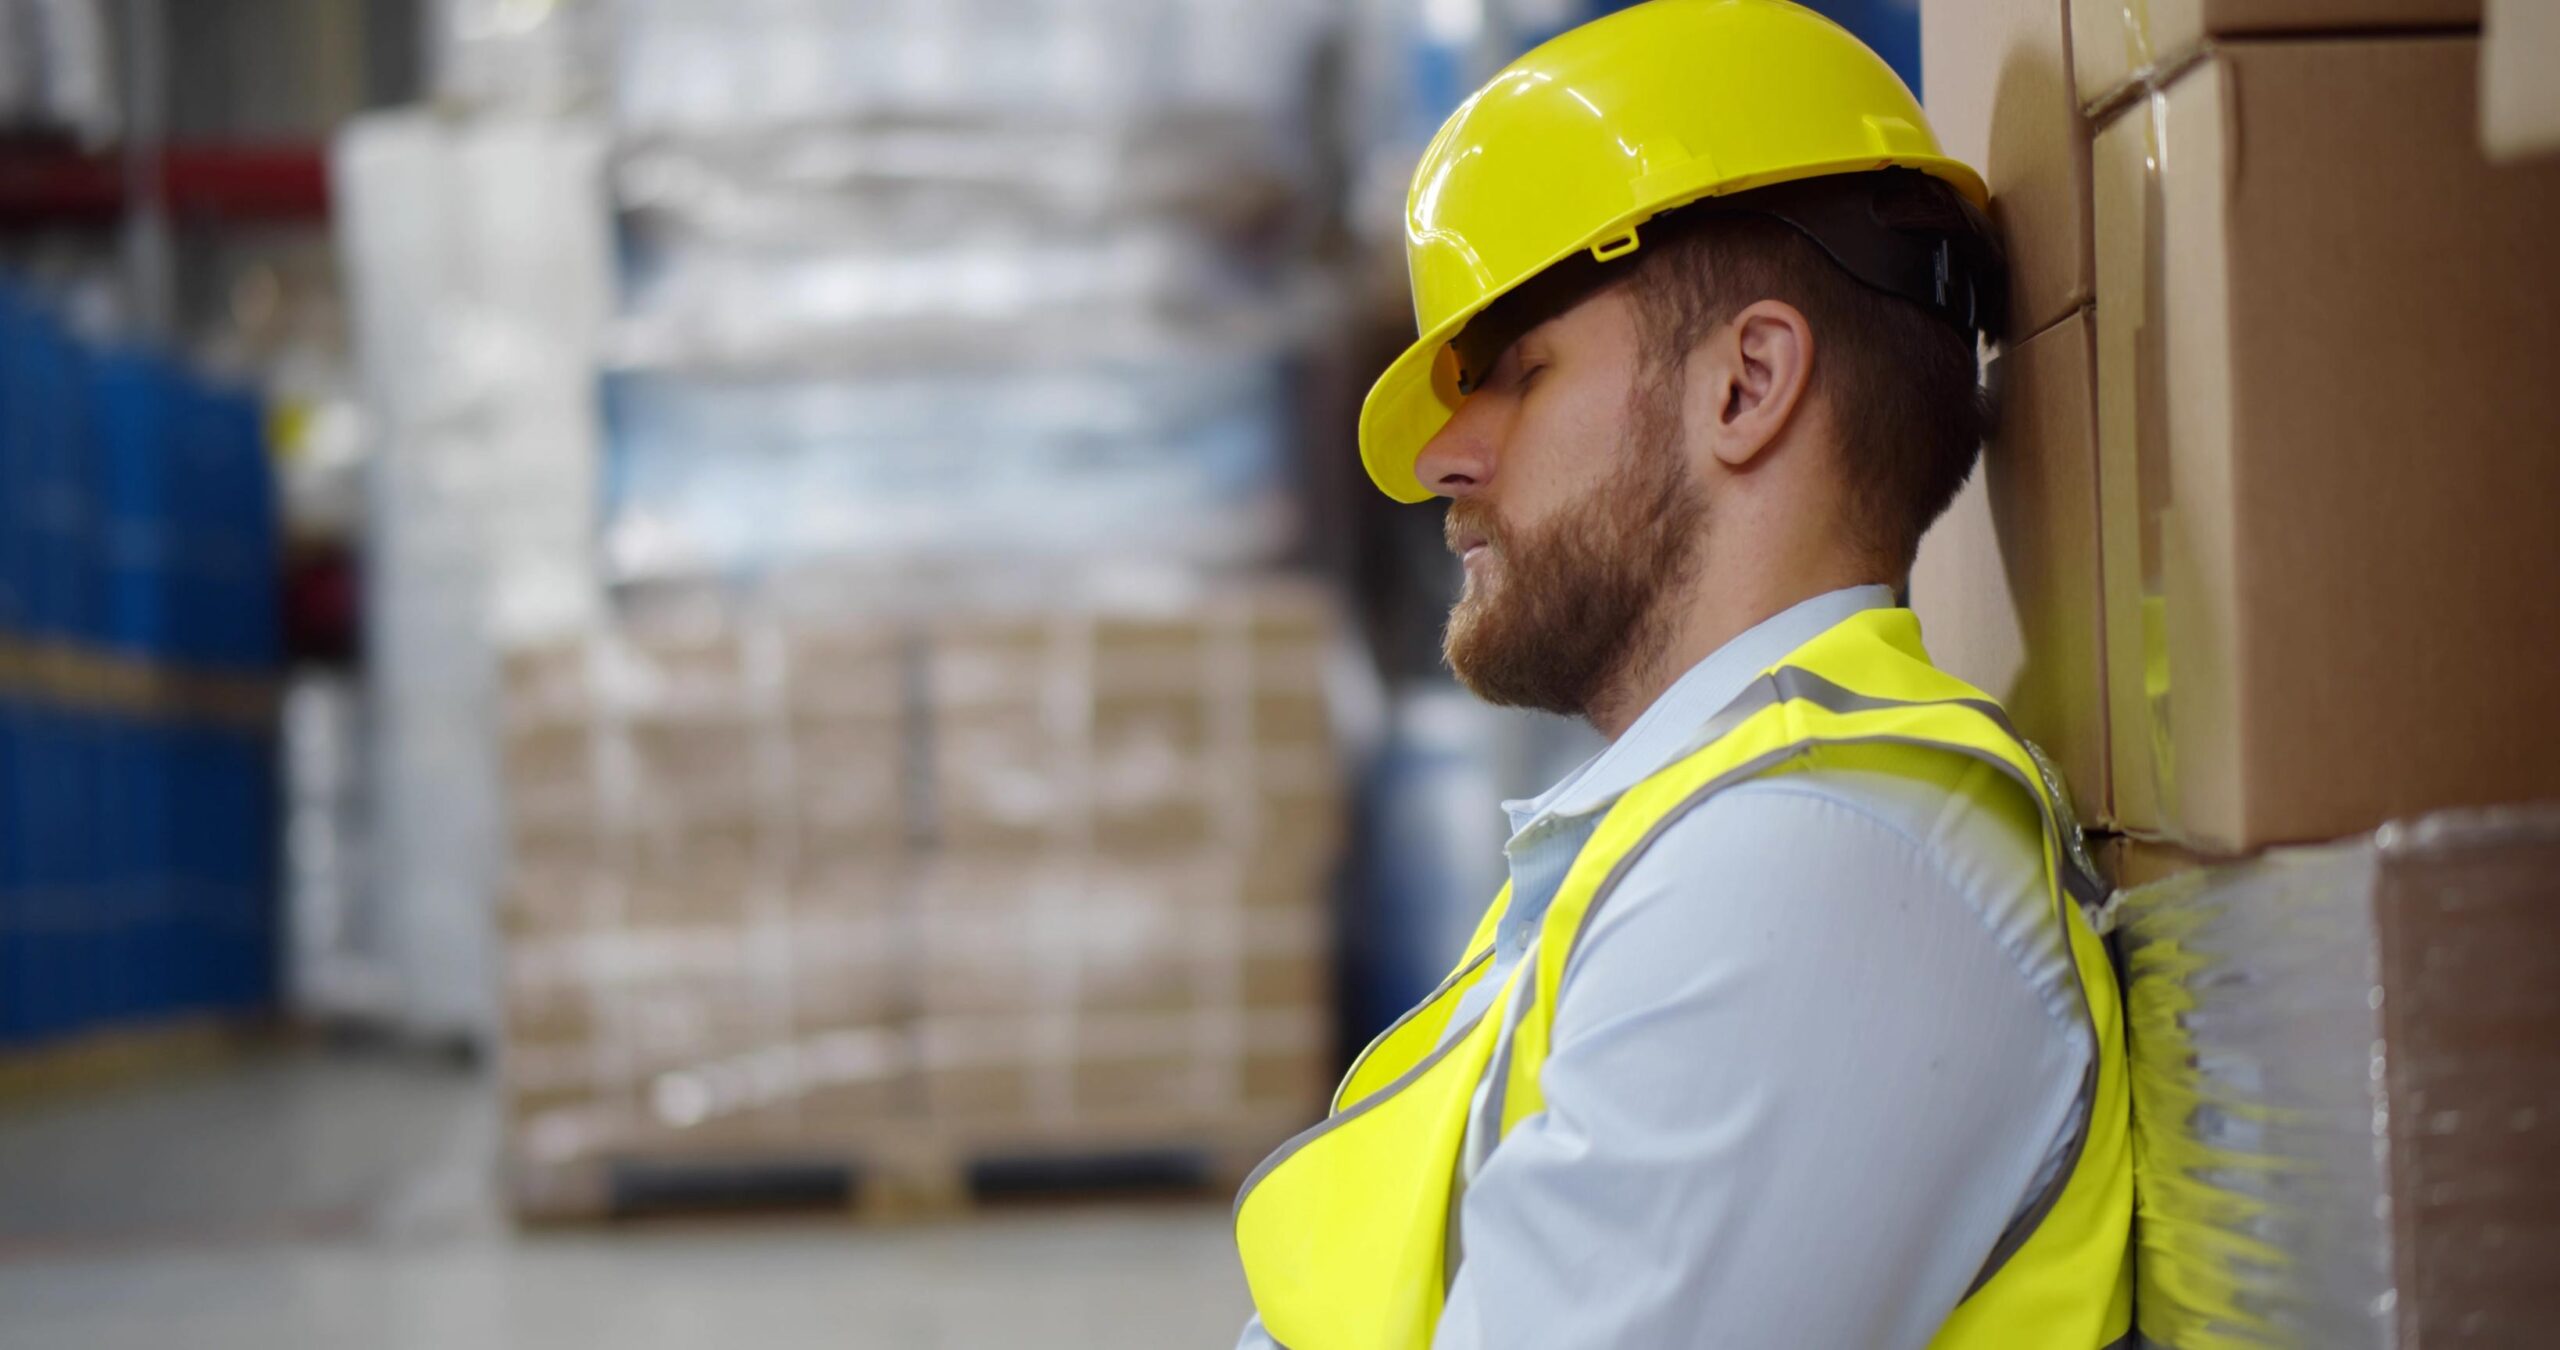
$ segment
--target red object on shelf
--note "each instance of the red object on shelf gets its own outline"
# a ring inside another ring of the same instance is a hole
[[[166,146],[158,156],[159,193],[171,217],[195,221],[325,221],[330,210],[326,156],[318,145],[199,144]],[[58,145],[0,145],[0,226],[113,222],[130,207],[126,162],[121,150],[89,151]]]

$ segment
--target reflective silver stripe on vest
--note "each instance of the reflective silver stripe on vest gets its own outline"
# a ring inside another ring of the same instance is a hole
[[[1420,1000],[1371,1040],[1346,1071],[1332,1098],[1333,1110],[1338,1111],[1352,1104],[1342,1101],[1342,1096],[1375,1049],[1430,1007],[1457,983],[1490,960],[1496,948],[1490,941],[1485,949],[1467,960]]]
[[[1464,1165],[1462,1175],[1471,1179],[1500,1138],[1507,1083],[1517,1032],[1539,1005],[1534,963],[1539,944],[1532,940],[1513,967],[1519,981],[1507,1002],[1510,1006],[1502,1026],[1500,1043],[1485,1078],[1494,1086],[1482,1093],[1474,1106],[1461,1156]]]
[[[1509,1008],[1501,1026],[1496,1054],[1478,1084],[1470,1115],[1453,1168],[1446,1215],[1443,1266],[1444,1297],[1450,1287],[1463,1260],[1461,1211],[1464,1194],[1472,1179],[1502,1137],[1501,1127],[1513,1050],[1521,1026],[1539,1004],[1534,965],[1539,945],[1533,940],[1513,966],[1514,989],[1505,1002]]]
[[[1231,1206],[1231,1220],[1238,1215],[1247,1196],[1270,1171],[1321,1136],[1353,1120],[1433,1066],[1483,1018],[1484,1008],[1454,1031],[1445,1028],[1435,1049],[1398,1077],[1356,1103],[1345,1104],[1339,1099],[1371,1054],[1392,1035],[1419,1016],[1458,983],[1490,960],[1496,947],[1489,941],[1485,948],[1464,961],[1435,988],[1379,1033],[1347,1069],[1333,1096],[1334,1108],[1325,1118],[1286,1141],[1245,1177]]]
[[[1822,747],[1861,744],[1894,744],[1964,754],[1988,764],[2018,784],[2035,802],[2049,838],[2059,843],[2065,835],[2055,802],[2003,758],[1965,747],[1911,737],[1877,735],[1796,742],[1765,753],[1712,778],[1654,821],[1620,858],[1596,890],[1566,951],[1566,970],[1580,942],[1624,877],[1666,830],[1722,790]],[[2103,1051],[2063,907],[2077,902],[2071,879],[2077,868],[2067,847],[2062,847],[2055,909],[2092,1053],[2077,1092],[2078,1123],[2062,1166],[2001,1236],[1966,1292],[1967,1299],[1991,1280],[2048,1215],[2079,1166],[2091,1127],[2097,1088],[2098,1057]],[[1802,668],[1784,665],[1756,680],[1706,724],[1708,730],[1677,758],[1684,758],[1734,730],[1749,716],[1792,698],[1840,713],[1953,704],[1986,714],[2012,739],[2024,744],[1997,705],[1979,699],[1896,701],[1858,693]],[[1446,1223],[1453,1236],[1458,1229],[1457,1192],[1453,1187]],[[1510,1040],[1507,1034],[1495,1064],[1508,1075]],[[1444,1258],[1444,1279],[1453,1279],[1458,1261]],[[1486,1094],[1499,1102],[1500,1089]],[[1482,1123],[1471,1119],[1470,1134]],[[1500,1127],[1498,1103],[1493,1124]]]
[[[1815,673],[1798,667],[1781,667],[1768,674],[1769,693],[1753,701],[1745,716],[1782,699],[1799,699],[1838,713],[1885,710],[1901,707],[1951,705],[1966,707],[1985,716],[2025,751],[2043,785],[2046,798],[2060,810],[2057,835],[2067,865],[2062,872],[2063,886],[2092,917],[2102,908],[2110,892],[2087,851],[2083,834],[2071,806],[2066,786],[2042,750],[2020,732],[2003,707],[1991,700],[1964,698],[1913,703],[1860,694]],[[1744,700],[1739,699],[1707,724],[1712,728]],[[1710,735],[1694,744],[1700,749],[1715,738]]]
[[[1240,1187],[1231,1209],[1231,1220],[1240,1213],[1243,1203],[1260,1181],[1281,1164],[1319,1138],[1361,1117],[1428,1071],[1464,1041],[1489,1010],[1483,1008],[1454,1030],[1446,1030],[1433,1050],[1398,1077],[1349,1108],[1332,1114],[1287,1141],[1250,1172]],[[1395,1025],[1400,1025],[1428,1005],[1428,999]],[[1485,959],[1481,956],[1460,971],[1461,975]]]

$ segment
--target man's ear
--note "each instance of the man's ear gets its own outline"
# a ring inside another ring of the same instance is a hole
[[[1810,378],[1813,344],[1810,325],[1799,310],[1779,300],[1762,300],[1745,307],[1715,331],[1691,361],[1689,425],[1703,434],[1708,450],[1729,469],[1742,469],[1757,460],[1778,440],[1797,413]]]

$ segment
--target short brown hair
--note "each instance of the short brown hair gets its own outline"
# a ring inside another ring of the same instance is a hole
[[[1798,229],[1766,215],[1674,212],[1648,226],[1627,282],[1647,352],[1648,378],[1670,378],[1679,360],[1743,307],[1763,299],[1783,300],[1803,313],[1815,334],[1816,352],[1808,388],[1832,410],[1848,489],[1848,525],[1872,556],[1899,575],[1909,567],[1920,538],[1964,486],[1991,426],[1992,406],[1980,383],[1974,340],[1912,301],[1859,282]],[[1942,212],[1959,219],[1953,189],[1925,179],[1919,191],[1895,194],[1905,224]]]

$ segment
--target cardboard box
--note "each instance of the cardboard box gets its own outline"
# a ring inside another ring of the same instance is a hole
[[[1246,1054],[1240,1071],[1243,1100],[1249,1105],[1309,1107],[1320,1114],[1333,1088],[1338,1070],[1329,1052],[1319,1047],[1257,1050]]]
[[[1075,1112],[1081,1117],[1110,1119],[1137,1116],[1179,1120],[1201,1113],[1210,1103],[1203,1089],[1202,1059],[1196,1052],[1160,1051],[1127,1055],[1116,1053],[1109,1047],[1080,1048],[1073,1071],[1072,1088]]]
[[[2504,161],[2560,152],[2560,70],[2560,7],[2549,0],[2486,0],[2483,22],[2482,81],[2482,136],[2491,158]]]
[[[2119,925],[2139,1157],[2137,1309],[2147,1345],[2517,1346],[2543,1343],[2560,1310],[2560,1113],[2551,1109],[2560,1060],[2560,809],[2544,808],[2441,813],[2338,844],[2275,850],[2255,860],[2215,864],[2146,842],[2119,842],[2120,869],[2145,883],[2124,894]]]
[[[1253,736],[1258,746],[1301,746],[1328,749],[1332,743],[1331,708],[1320,689],[1258,690],[1252,700],[1251,721]]]
[[[904,725],[887,719],[856,719],[794,722],[790,728],[790,797],[803,852],[838,851],[860,847],[882,852],[894,851],[910,830]]]
[[[769,688],[771,672],[756,670],[746,636],[725,617],[715,622],[659,622],[633,625],[619,632],[620,642],[610,648],[611,700],[628,710],[665,717],[725,719],[743,717]]]
[[[2151,885],[2201,869],[2241,862],[2240,858],[2199,852],[2168,841],[2113,834],[2091,835],[2087,841],[2090,852],[2105,879],[2114,889],[2129,890]]]
[[[861,925],[906,912],[911,876],[905,856],[894,849],[884,852],[862,839],[802,838],[785,872],[789,914],[795,923]]]
[[[616,1031],[634,1069],[643,1074],[692,1069],[790,1043],[790,1026],[778,999],[739,975],[696,974],[685,978],[640,982],[616,993]]]
[[[2544,644],[2560,626],[2560,453],[2560,309],[2559,164],[2490,167],[2474,147],[2478,42],[2462,37],[2230,44],[2103,126],[2095,146],[2098,393],[2112,824],[2228,852],[2337,837],[2435,807],[2560,796],[2560,719]]]
[[[1335,860],[1331,851],[1314,847],[1313,841],[1275,836],[1258,845],[1247,855],[1240,882],[1240,900],[1248,914],[1292,914],[1326,910]]]
[[[934,710],[991,706],[1038,706],[1058,682],[1064,663],[1074,657],[1057,625],[1032,616],[955,615],[939,618],[926,633],[925,695]]]
[[[2212,38],[2444,29],[2477,25],[2481,16],[2481,0],[2071,0],[2072,40],[2075,81],[2081,103],[2094,111],[2129,95],[2138,80],[2171,77]]]
[[[593,990],[585,984],[543,978],[540,973],[510,969],[505,984],[503,1012],[511,1037],[524,1044],[566,1043],[591,1045],[601,1033]]]
[[[906,654],[901,635],[893,625],[882,623],[785,631],[781,636],[789,712],[796,721],[895,720],[903,711]]]
[[[1095,869],[1076,905],[1071,943],[1075,1006],[1081,1011],[1184,1014],[1203,1006],[1205,960],[1218,934],[1207,922],[1224,897],[1205,892],[1206,869],[1178,866],[1140,868],[1125,866]]]
[[[658,830],[628,839],[621,857],[622,925],[657,928],[666,925],[743,925],[765,908],[780,912],[787,899],[755,822],[727,822],[675,830]]]
[[[816,917],[795,913],[789,924],[789,1001],[795,1033],[803,1037],[848,1029],[892,1024],[910,1010],[909,969],[899,916],[885,910],[865,915]]]
[[[2092,292],[2087,131],[2074,91],[2067,40],[2069,0],[1926,0],[1922,8],[1922,81],[1927,115],[1946,152],[1982,173],[1993,194],[1992,213],[2008,249],[2011,287],[2008,335],[2013,342],[2039,332],[2086,303]]]
[[[2378,839],[2374,907],[2379,933],[2392,1156],[2399,1280],[2410,1307],[2401,1317],[2405,1345],[2525,1344],[2560,1324],[2560,1287],[2549,1276],[2560,1264],[2560,1122],[2551,1112],[2560,1074],[2560,822],[2547,810],[2477,813],[2424,821]]]
[[[1344,835],[1343,804],[1338,793],[1311,783],[1276,781],[1276,776],[1253,794],[1255,841],[1262,848],[1292,853],[1320,867],[1329,867],[1337,855]]]
[[[756,723],[742,718],[652,718],[631,722],[626,730],[636,796],[650,811],[678,818],[752,819],[775,793],[778,768],[762,751]]]
[[[1034,1116],[1040,1088],[1050,1086],[1052,1099],[1063,1095],[1041,1078],[1063,1079],[1064,1060],[1050,1053],[1058,1048],[1036,1035],[1030,1018],[1022,1016],[960,1016],[928,1014],[916,1022],[923,1106],[928,1116],[947,1125],[1024,1121]]]
[[[2001,424],[1975,474],[1948,512],[1923,539],[1909,590],[1931,657],[1944,669],[2003,702],[2020,731],[2050,756],[2071,789],[2075,808],[2086,820],[2103,818],[2107,810],[2107,744],[2092,328],[2087,312],[2078,310],[2053,328],[2005,351],[1990,368],[2001,402]]]
[[[592,859],[560,854],[548,854],[529,864],[519,843],[517,858],[502,890],[499,906],[500,928],[511,942],[524,937],[545,937],[589,929],[618,902],[613,880]]]
[[[1325,694],[1332,611],[1311,588],[1257,583],[1160,612],[971,613],[806,631],[754,615],[602,633],[511,665],[523,697],[510,797],[516,848],[508,921],[511,1150],[533,1173],[579,1160],[700,1146],[806,1149],[876,1137],[882,1126],[1070,1147],[1102,1127],[1141,1140],[1233,1126],[1249,1113],[1313,1113],[1330,1072],[1325,995],[1326,877],[1339,834],[1340,782]],[[1269,1020],[1291,1033],[1275,1042],[1251,1030]]]
[[[511,808],[535,817],[592,815],[597,798],[594,751],[589,725],[578,721],[549,721],[511,726],[501,742],[502,770]]]
[[[799,1126],[804,1139],[857,1138],[887,1122],[899,1122],[922,1114],[922,1086],[917,1074],[915,1037],[902,1020],[876,1025],[848,1025],[803,1034],[797,1044],[803,1087],[797,1101]]]
[[[1212,827],[1212,784],[1218,759],[1211,724],[1212,706],[1195,685],[1179,694],[1098,693],[1091,714],[1087,810],[1091,815],[1094,843],[1106,852],[1187,849],[1208,842]]]
[[[965,851],[1029,850],[1053,843],[1072,843],[1079,837],[1083,804],[1072,780],[1076,746],[1054,730],[1036,707],[1008,703],[960,710],[938,709],[931,725],[932,836],[940,847]]]
[[[1241,995],[1246,1007],[1256,1009],[1323,1007],[1331,994],[1330,963],[1323,951],[1295,951],[1272,953],[1257,952],[1247,955],[1241,977]]]
[[[583,721],[591,715],[595,693],[590,674],[590,646],[581,640],[528,645],[503,653],[500,664],[502,699],[510,724],[558,720]]]
[[[603,1104],[611,1109],[627,1109],[632,1096],[619,1082],[599,1073],[593,1044],[583,1040],[557,1043],[542,1041],[528,1034],[511,1037],[499,1067],[506,1112],[517,1122],[532,1121],[548,1115],[581,1112]]]
[[[1206,644],[1207,629],[1199,615],[1119,616],[1099,618],[1092,626],[1094,679],[1097,692],[1188,694],[1195,698],[1209,677],[1211,657]]]
[[[1063,985],[1056,972],[1073,967],[1073,947],[1064,947],[1077,893],[1077,877],[1061,860],[1033,854],[1016,857],[939,859],[921,873],[910,931],[921,1010],[929,1015],[1019,1012],[1047,1005],[1051,989]]]

